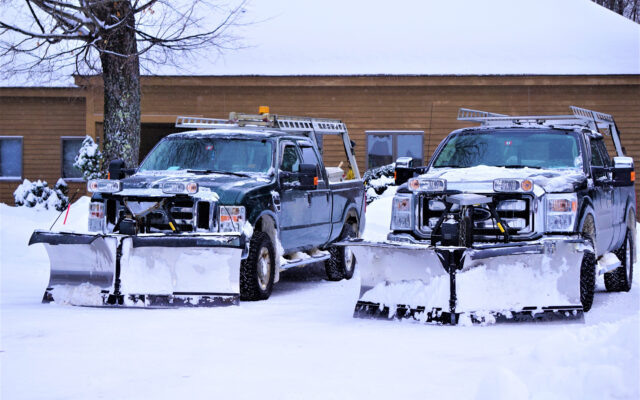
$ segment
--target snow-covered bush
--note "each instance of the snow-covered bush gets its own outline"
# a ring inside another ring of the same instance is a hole
[[[75,159],[74,167],[78,168],[82,173],[85,180],[101,178],[102,174],[101,168],[104,160],[103,155],[100,151],[97,144],[94,141],[92,137],[86,135],[78,154]]]
[[[367,203],[370,203],[377,198],[390,186],[395,185],[394,173],[395,169],[395,163],[394,163],[368,170],[364,173],[363,178],[367,195]]]
[[[55,209],[62,212],[69,204],[68,193],[68,186],[64,180],[60,178],[53,188],[49,188],[47,182],[39,180],[34,182],[25,179],[17,188],[13,193],[16,206],[24,206],[39,209]]]

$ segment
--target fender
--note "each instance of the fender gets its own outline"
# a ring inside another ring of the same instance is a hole
[[[347,219],[352,216],[355,217],[358,224],[358,228],[361,234],[364,225],[360,222],[364,220],[359,213],[356,204],[352,203],[344,210],[341,220],[341,227],[338,231],[337,229],[332,230],[329,241],[325,245],[325,246],[333,242],[338,238],[342,231],[342,229],[346,223]]]

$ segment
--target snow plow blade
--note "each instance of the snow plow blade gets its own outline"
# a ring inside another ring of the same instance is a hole
[[[35,231],[28,245],[43,243],[49,256],[50,264],[50,280],[43,298],[43,303],[54,302],[86,306],[146,307],[153,308],[238,305],[240,293],[239,284],[240,263],[246,252],[246,238],[242,235],[218,235],[204,234],[182,235],[139,235],[135,236],[117,235],[62,233]]]
[[[584,321],[584,314],[580,299],[580,269],[584,252],[590,250],[582,239],[546,240],[534,243],[477,245],[470,248],[458,247],[438,247],[388,241],[377,243],[357,240],[340,243],[350,247],[358,261],[361,279],[360,298],[355,307],[354,318],[406,319],[429,323],[450,324],[554,321],[559,320]]]

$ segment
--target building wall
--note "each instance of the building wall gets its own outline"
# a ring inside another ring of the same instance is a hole
[[[640,161],[640,76],[541,76],[429,77],[412,76],[312,77],[143,77],[142,118],[144,132],[153,132],[174,122],[177,115],[185,115],[227,118],[230,111],[256,113],[259,105],[269,105],[272,113],[320,117],[339,118],[346,122],[353,140],[357,141],[356,154],[361,173],[366,167],[366,130],[424,130],[424,155],[427,160],[438,144],[451,130],[470,125],[456,120],[458,108],[465,107],[507,114],[567,114],[571,104],[613,114],[622,134],[622,142],[631,156]],[[47,162],[37,161],[31,154],[39,150],[29,150],[29,157],[25,157],[25,176],[30,179],[41,176],[53,183],[59,175],[59,135],[84,134],[101,135],[103,96],[99,77],[77,77],[78,92],[84,97],[73,100],[57,98],[48,105],[50,99],[6,97],[0,88],[0,135],[15,134],[8,126],[22,126],[30,137],[28,145],[47,153]],[[325,137],[324,160],[330,166],[347,160],[340,144],[335,138]],[[0,186],[3,190],[0,201],[13,203],[5,193],[7,186]],[[34,115],[29,122],[19,123],[20,119],[25,120],[28,114]],[[55,111],[56,119],[51,119],[49,111]],[[55,164],[55,169],[45,166]]]
[[[62,163],[61,136],[75,136],[84,137],[86,129],[85,122],[85,102],[79,91],[50,89],[42,90],[31,90],[26,96],[23,92],[15,91],[0,90],[0,136],[23,136],[23,179],[36,180],[40,179],[48,182],[51,188],[61,176]],[[22,180],[10,181],[0,180],[0,202],[14,204],[13,193]],[[85,183],[81,182],[68,182],[71,196],[79,187],[83,195]]]

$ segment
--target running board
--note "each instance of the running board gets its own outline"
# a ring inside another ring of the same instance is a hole
[[[289,260],[285,258],[288,262],[281,264],[280,269],[284,270],[295,267],[299,267],[318,262],[322,262],[327,260],[330,258],[330,254],[322,254],[318,256],[310,256],[309,258]]]

